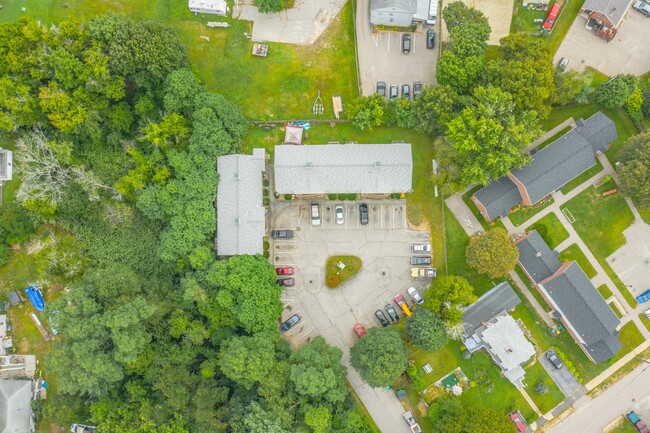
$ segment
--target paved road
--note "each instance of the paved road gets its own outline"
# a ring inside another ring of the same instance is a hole
[[[638,410],[642,416],[650,411],[650,365],[644,364],[639,367],[586,404],[577,409],[577,411],[566,418],[558,425],[549,430],[549,433],[592,433],[601,432],[603,428],[621,415],[631,410]]]

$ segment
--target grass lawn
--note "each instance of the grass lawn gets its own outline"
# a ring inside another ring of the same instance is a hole
[[[646,224],[650,224],[650,208],[648,209],[639,209],[637,206],[637,209],[642,219]]]
[[[566,184],[560,191],[564,194],[568,193],[597,174],[602,171],[603,167],[601,162],[597,158],[595,165],[584,172]]]
[[[564,401],[565,397],[562,392],[539,361],[525,368],[526,374],[524,380],[527,386],[526,391],[533,400],[542,413],[548,412]],[[541,394],[537,392],[535,388],[538,383],[544,383],[549,391],[545,394]]]
[[[555,201],[551,199],[541,203],[539,203],[533,206],[524,207],[519,210],[512,213],[509,216],[510,221],[516,226],[520,226],[535,215],[543,210]]]
[[[332,256],[327,259],[326,266],[326,283],[328,287],[335,288],[344,283],[358,273],[362,265],[361,259],[355,256]],[[338,265],[339,263],[343,263],[345,267],[341,270]]]
[[[622,344],[622,349],[618,352],[616,356],[612,358],[609,362],[610,365],[620,359],[632,350],[638,346],[645,341],[645,340],[638,328],[634,322],[630,321],[623,326],[620,330],[619,338]]]
[[[519,277],[524,283],[535,299],[537,300],[541,307],[548,311],[550,309],[547,302],[538,291],[538,290],[533,287],[528,277],[518,263],[515,267],[515,271]],[[514,287],[514,283],[510,285]],[[520,290],[517,288],[518,292]]]
[[[597,288],[597,289],[604,299],[607,299],[613,295],[613,294],[609,288],[606,284],[602,284],[602,285]]]
[[[569,237],[569,234],[558,218],[555,213],[549,213],[532,225],[526,228],[526,232],[536,229],[547,244],[553,249]]]
[[[615,302],[610,302],[608,304],[612,310],[620,320],[621,317],[623,317],[623,313],[617,307]]]
[[[252,41],[243,34],[252,32],[252,23],[222,17],[218,21],[227,21],[231,26],[226,29],[208,29],[206,23],[215,19],[209,15],[197,16],[190,12],[185,1],[171,0],[147,0],[120,2],[105,0],[67,0],[68,8],[63,8],[63,2],[52,0],[4,0],[0,21],[13,21],[23,16],[41,20],[45,26],[73,17],[87,20],[93,16],[112,11],[124,13],[139,19],[151,19],[171,25],[187,48],[191,59],[192,66],[210,90],[221,93],[241,107],[248,118],[263,119],[311,118],[313,102],[319,89],[325,106],[325,118],[332,118],[331,98],[334,93],[341,94],[344,104],[358,95],[356,75],[354,37],[351,3],[347,3],[328,29],[313,46],[295,46],[273,43],[269,43],[269,55],[265,59],[251,55]],[[210,42],[203,40],[199,36],[209,36]],[[21,7],[26,7],[26,13],[21,13]]]
[[[577,244],[572,244],[560,253],[560,259],[565,262],[576,261],[585,273],[590,279],[596,276],[597,272],[591,264],[590,262]]]
[[[639,314],[639,317],[644,324],[646,328],[650,331],[650,318],[648,318],[644,313],[640,313],[642,314]]]
[[[626,416],[621,415],[620,420],[613,429],[609,430],[608,433],[636,433],[637,431],[635,427],[624,417]]]

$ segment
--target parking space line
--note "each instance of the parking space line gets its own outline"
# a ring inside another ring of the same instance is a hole
[[[391,32],[388,32],[388,39],[387,52],[390,52],[391,34]]]

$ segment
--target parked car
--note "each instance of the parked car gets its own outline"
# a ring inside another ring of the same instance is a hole
[[[515,426],[518,432],[523,432],[526,430],[526,426],[523,420],[523,417],[516,411],[509,414],[509,417]]]
[[[650,309],[649,309],[644,312],[644,313],[646,317],[650,318]]]
[[[431,278],[436,277],[437,273],[436,268],[432,268],[414,267],[412,268],[411,269],[411,276],[414,278]]]
[[[295,314],[291,316],[291,317],[281,324],[281,328],[283,331],[287,331],[290,329],[297,323],[301,320],[301,316],[297,314]]]
[[[428,265],[432,264],[432,260],[430,256],[414,256],[410,258],[410,264],[413,265],[417,266],[424,265]]]
[[[407,54],[410,52],[411,48],[411,35],[406,33],[402,34],[402,53]]]
[[[294,232],[293,234],[293,230],[273,230],[271,233],[271,237],[275,239],[286,239],[293,238]]]
[[[287,275],[293,275],[294,273],[294,268],[292,267],[276,267],[276,273],[278,276]]]
[[[414,418],[411,412],[410,411],[403,413],[403,417],[409,426],[410,429],[412,433],[420,433],[422,432],[421,428]]]
[[[638,11],[640,12],[647,17],[650,17],[650,4],[649,4],[644,1],[641,1],[634,3],[633,8]]]
[[[344,222],[344,209],[342,205],[336,205],[335,208],[335,215],[336,223],[339,224],[343,224]]]
[[[650,430],[646,425],[640,418],[636,412],[632,411],[627,414],[626,413],[626,418],[631,422],[637,431],[637,432],[642,433],[646,433],[650,432]]]
[[[388,315],[394,323],[397,323],[399,320],[399,316],[393,307],[389,304],[387,304],[384,308]]]
[[[407,84],[403,84],[402,87],[402,97],[407,98],[405,99],[410,99],[410,86]]]
[[[356,324],[353,329],[359,338],[363,338],[366,334],[366,332],[364,328],[361,324]]]
[[[433,29],[429,29],[426,33],[426,47],[429,49],[433,49],[435,44],[435,32]]]
[[[378,81],[376,85],[376,93],[380,95],[385,97],[386,95],[386,83],[382,81]]]
[[[411,250],[412,252],[421,253],[426,253],[431,252],[431,244],[427,243],[419,243],[415,244],[411,244]]]
[[[419,81],[413,83],[413,97],[414,99],[418,97],[421,93],[422,89],[422,83]]]
[[[564,367],[563,363],[556,354],[556,353],[552,351],[547,351],[546,354],[547,359],[551,362],[556,369],[560,369]]]
[[[389,99],[393,99],[398,97],[398,86],[395,84],[394,84],[390,86],[389,95]]]
[[[390,323],[387,319],[383,312],[381,310],[377,310],[375,313],[375,315],[380,322],[383,327],[386,327],[390,325]]]
[[[645,292],[638,296],[637,296],[636,300],[640,303],[644,303],[650,301],[650,290],[649,290]]]
[[[288,287],[293,286],[295,285],[295,281],[294,278],[283,278],[281,279],[277,279],[277,284],[284,287]]]
[[[359,209],[360,223],[363,225],[367,225],[369,221],[368,214],[368,205],[364,203],[363,203],[359,205]]]
[[[557,18],[557,16],[560,10],[560,5],[561,4],[557,3],[552,6],[546,19],[544,23],[543,24],[543,29],[547,30],[551,30],[552,29]]]
[[[558,63],[557,68],[558,71],[563,71],[565,70],[567,66],[569,61],[568,58],[564,57],[562,57]]]
[[[412,299],[416,304],[421,305],[424,301],[420,294],[418,292],[414,287],[408,287],[407,292]]]
[[[401,295],[397,295],[394,297],[394,301],[400,308],[407,317],[411,317],[412,314],[403,296]]]
[[[319,205],[314,203],[312,204],[311,205],[311,221],[312,225],[317,226],[319,226],[321,222],[320,217]]]

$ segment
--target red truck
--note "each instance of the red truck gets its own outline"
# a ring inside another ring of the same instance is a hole
[[[631,411],[626,415],[627,419],[631,422],[639,433],[650,433],[650,430],[640,418],[636,412],[635,411]]]
[[[557,3],[552,6],[550,11],[544,23],[543,24],[543,29],[547,30],[551,30],[552,29],[557,18],[557,16],[560,10],[560,4]]]

